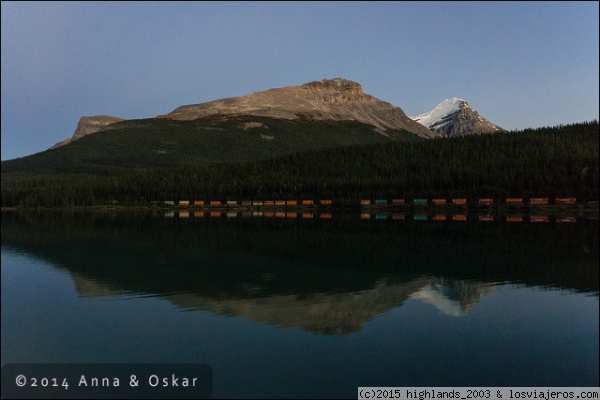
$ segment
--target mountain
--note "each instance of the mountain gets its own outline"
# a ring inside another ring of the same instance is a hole
[[[415,123],[398,107],[364,93],[361,85],[355,82],[341,78],[325,79],[304,84],[300,86],[292,86],[272,89],[255,93],[245,96],[222,99],[205,103],[182,106],[167,114],[156,117],[180,120],[191,120],[215,114],[240,114],[289,119],[306,118],[316,120],[358,121],[376,127],[381,134],[385,135],[385,131],[389,129],[399,129],[414,133],[427,139],[434,136],[430,131]]]
[[[301,85],[270,89],[244,96],[221,99],[204,103],[180,106],[170,113],[147,119],[164,120],[189,121],[209,117],[225,119],[242,115],[268,117],[279,119],[294,120],[302,119],[311,121],[354,121],[375,127],[375,133],[384,137],[390,137],[389,130],[403,130],[423,138],[430,138],[434,136],[430,130],[416,123],[405,114],[402,109],[364,93],[361,85],[355,82],[340,78],[330,80],[326,79]],[[122,127],[114,124],[125,120],[117,117],[99,115],[91,117],[82,117],[72,137],[55,144],[51,149],[61,147],[89,134]],[[259,126],[247,125],[246,129]]]
[[[447,99],[437,105],[434,109],[429,112],[410,117],[416,122],[428,128],[436,134],[442,136],[448,137],[461,136],[479,133],[492,133],[504,131],[504,129],[487,120],[479,115],[477,111],[473,110],[466,101],[455,97],[451,99]]]

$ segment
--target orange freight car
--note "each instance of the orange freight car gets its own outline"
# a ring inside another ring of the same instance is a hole
[[[286,205],[292,205],[294,206],[298,204],[297,200],[288,200],[287,202],[286,200]]]
[[[492,198],[480,198],[479,200],[479,204],[492,204],[494,203],[494,199]]]
[[[360,204],[363,205],[368,205],[372,202],[370,200],[366,200],[367,199],[363,200],[360,200]]]
[[[312,200],[302,200],[302,205],[313,205],[314,203],[314,201]]]
[[[217,206],[221,205],[221,202],[219,201],[210,201],[210,205],[213,206]]]
[[[433,203],[436,205],[441,205],[446,204],[446,199],[433,199]]]
[[[195,200],[194,202],[194,206],[202,206],[204,205],[204,201],[200,200]]]
[[[549,198],[530,198],[529,201],[530,204],[538,205],[543,204],[549,204]]]
[[[467,199],[465,198],[459,198],[455,199],[452,199],[452,204],[467,204]]]
[[[332,204],[332,200],[320,200],[320,204],[323,205],[330,205]]]
[[[518,204],[523,202],[522,198],[506,198],[506,203],[509,204]]]

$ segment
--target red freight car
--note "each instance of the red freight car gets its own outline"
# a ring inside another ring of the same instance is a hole
[[[555,198],[555,203],[558,204],[576,204],[576,198],[572,197],[570,198]]]

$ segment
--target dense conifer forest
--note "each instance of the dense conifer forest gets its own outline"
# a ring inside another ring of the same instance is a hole
[[[320,148],[301,151],[267,158],[263,155],[247,162],[241,157],[228,162],[205,160],[195,163],[190,152],[180,164],[176,160],[154,165],[139,164],[115,165],[108,162],[90,165],[78,160],[77,168],[49,168],[34,157],[2,162],[2,207],[61,207],[112,204],[116,201],[121,205],[149,205],[152,201],[215,200],[333,199],[334,201],[383,198],[468,198],[471,203],[482,196],[500,199],[507,197],[576,197],[581,202],[599,199],[599,126],[596,120],[590,122],[484,135],[474,135],[449,139],[407,140],[408,136],[397,133],[399,140],[375,141],[369,144],[327,143]],[[347,133],[359,135],[365,128],[359,125],[343,126]],[[63,161],[71,166],[80,154],[74,153]],[[294,128],[300,130],[310,122],[304,121]],[[252,152],[252,147],[235,150]],[[170,140],[176,141],[178,136],[174,134]]]

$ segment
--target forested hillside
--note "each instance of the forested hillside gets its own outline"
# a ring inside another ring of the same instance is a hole
[[[319,121],[307,118],[289,119],[239,115],[214,115],[190,121],[179,121],[159,118],[123,121],[110,125],[110,129],[85,136],[64,146],[21,158],[2,162],[2,173],[10,172],[43,173],[51,172],[85,174],[120,174],[133,169],[185,165],[197,166],[218,162],[237,162],[261,160],[302,151],[358,144],[376,143],[397,140],[420,140],[416,135],[399,130],[387,130],[386,135],[376,132],[373,126],[354,121]]]
[[[43,168],[34,162],[24,165],[2,162],[2,206],[44,206],[51,207],[108,204],[115,200],[124,205],[146,205],[155,200],[216,200],[317,199],[352,200],[362,198],[464,197],[577,197],[579,201],[599,200],[599,131],[598,120],[584,123],[511,132],[454,138],[411,141],[388,141],[372,144],[328,146],[267,159],[230,162],[193,162],[192,151],[182,163],[174,159],[164,163],[131,167],[106,164],[102,168],[102,159],[90,167],[81,161],[79,170],[65,167]]]

